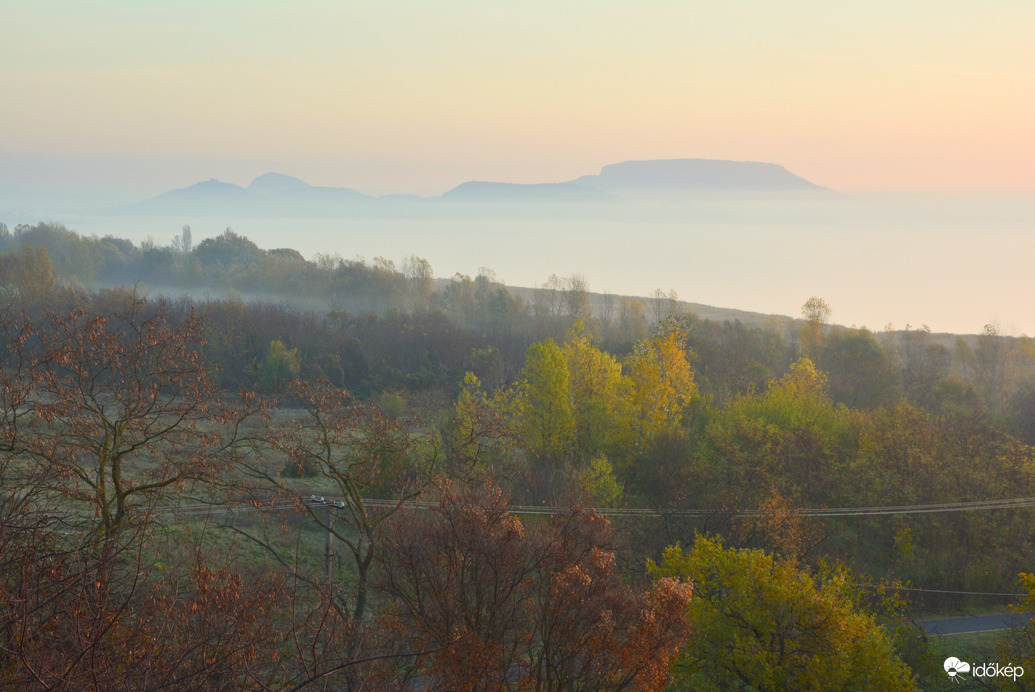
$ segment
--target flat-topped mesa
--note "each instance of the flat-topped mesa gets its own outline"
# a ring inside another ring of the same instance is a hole
[[[587,175],[576,179],[571,183],[593,187],[608,192],[666,192],[723,191],[738,192],[814,191],[826,189],[792,173],[782,166],[770,163],[698,159],[669,159],[671,160],[629,161],[604,166],[599,175]]]

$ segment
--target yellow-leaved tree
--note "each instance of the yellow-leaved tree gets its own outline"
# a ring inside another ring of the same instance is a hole
[[[663,323],[655,335],[637,343],[632,354],[627,361],[631,389],[630,400],[633,410],[632,428],[638,444],[645,445],[650,443],[658,433],[676,428],[684,422],[691,401],[698,393],[687,354],[687,347],[685,335],[676,323]]]
[[[622,366],[613,356],[594,346],[590,337],[583,329],[581,322],[576,322],[561,350],[567,363],[574,421],[573,460],[580,465],[615,447],[623,438],[623,423],[628,418],[626,393],[627,387],[622,375]]]
[[[887,630],[859,605],[858,589],[841,572],[817,580],[789,560],[780,560],[760,550],[724,549],[719,541],[699,536],[692,551],[685,552],[678,546],[667,548],[660,566],[650,562],[649,569],[656,578],[676,578],[693,583],[694,594],[686,610],[693,633],[674,669],[678,690],[746,689],[776,692],[786,690],[916,690],[915,676],[898,655]]]

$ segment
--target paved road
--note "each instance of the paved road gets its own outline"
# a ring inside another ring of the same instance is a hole
[[[920,621],[919,625],[929,634],[933,635],[956,634],[1018,628],[1024,626],[1035,614],[1006,613],[998,614],[957,617]]]

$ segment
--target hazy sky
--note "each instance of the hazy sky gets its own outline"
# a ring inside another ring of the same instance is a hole
[[[270,169],[299,176],[312,183],[354,187],[366,192],[440,193],[467,179],[531,182],[567,180],[620,160],[693,157],[777,162],[810,180],[840,190],[963,191],[1034,191],[1035,181],[1035,1],[797,0],[475,1],[111,1],[71,2],[2,0],[0,55],[0,185],[89,187],[116,184],[157,192],[212,177],[244,184]]]

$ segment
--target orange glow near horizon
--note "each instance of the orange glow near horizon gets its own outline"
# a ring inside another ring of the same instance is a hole
[[[826,187],[848,191],[1035,191],[1035,59],[1029,45],[1035,14],[1031,2],[1002,2],[990,8],[881,2],[824,4],[802,0],[776,5],[754,2],[530,3],[409,2],[387,3],[134,3],[110,1],[82,7],[45,1],[8,9],[8,38],[0,47],[0,79],[8,106],[0,117],[0,158],[69,157],[152,161],[158,175],[164,161],[203,160],[213,176],[261,174],[276,165],[318,184],[346,185],[367,191],[435,193],[470,178],[533,182],[569,179],[622,159],[711,158],[773,162]]]

